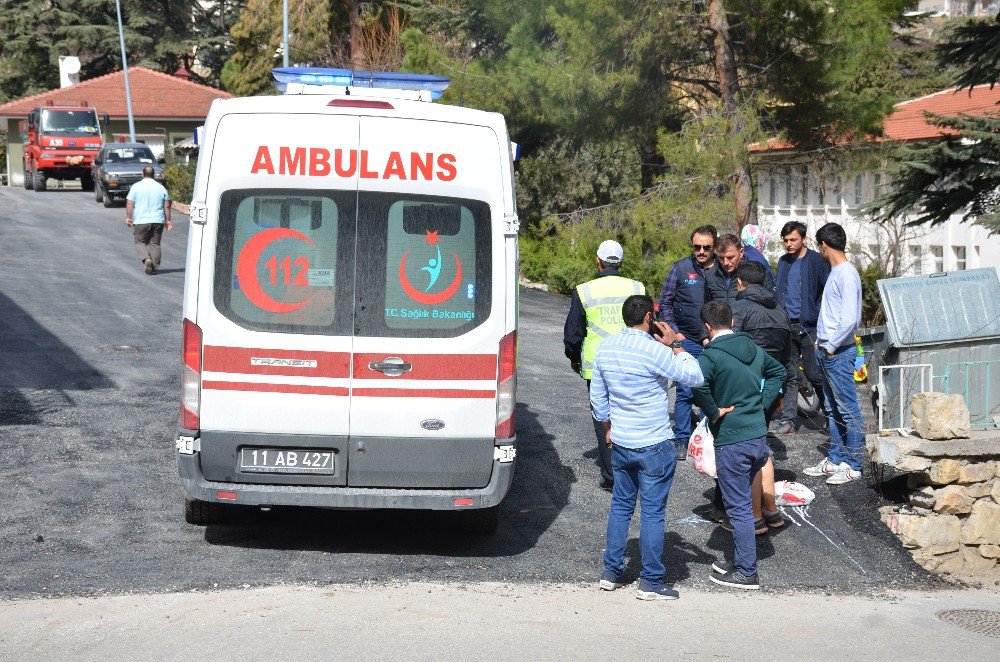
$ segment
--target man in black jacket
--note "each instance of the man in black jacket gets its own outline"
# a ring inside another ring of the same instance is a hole
[[[779,259],[776,294],[779,304],[788,316],[791,324],[791,342],[790,357],[786,367],[785,397],[780,422],[776,430],[776,434],[790,434],[794,432],[798,409],[797,397],[800,361],[806,377],[812,385],[819,400],[819,409],[823,408],[822,381],[815,353],[816,329],[824,287],[830,272],[830,267],[817,252],[806,247],[805,242],[807,228],[802,222],[791,221],[782,226],[781,235],[787,253]]]
[[[732,307],[736,300],[738,291],[736,271],[741,264],[751,261],[744,259],[744,251],[740,239],[732,234],[724,234],[719,237],[716,246],[716,260],[719,267],[707,276],[705,286],[706,292],[705,301],[723,301]],[[764,286],[771,290],[774,290],[774,281],[769,269],[766,269]]]
[[[765,268],[756,262],[744,261],[736,270],[738,292],[733,306],[734,330],[748,333],[755,344],[784,366],[788,364],[790,352],[790,323],[787,314],[777,306],[776,294],[765,286]]]

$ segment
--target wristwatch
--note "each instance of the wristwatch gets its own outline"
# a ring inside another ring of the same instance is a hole
[[[682,341],[678,340],[676,340],[669,345],[673,349],[682,349],[683,347]]]

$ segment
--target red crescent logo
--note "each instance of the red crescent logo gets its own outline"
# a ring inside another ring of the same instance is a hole
[[[405,266],[410,251],[408,250],[404,254],[399,267],[399,279],[405,293],[412,299],[420,303],[427,305],[433,305],[442,303],[452,297],[456,292],[460,284],[462,276],[462,265],[460,260],[456,253],[452,253],[457,265],[457,270],[454,279],[447,289],[435,294],[428,294],[420,292],[410,284],[405,274]]]
[[[241,251],[237,265],[237,276],[240,287],[247,298],[257,307],[268,312],[277,313],[286,313],[295,311],[306,305],[312,300],[312,296],[303,301],[294,303],[285,303],[277,301],[267,294],[262,288],[256,273],[257,265],[262,254],[266,248],[278,240],[286,238],[293,238],[315,245],[308,237],[297,231],[286,228],[272,228],[258,233],[247,242]]]

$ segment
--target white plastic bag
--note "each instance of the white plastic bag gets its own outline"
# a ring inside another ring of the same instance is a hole
[[[714,445],[714,437],[708,427],[707,417],[703,417],[696,427],[691,436],[689,442],[687,456],[687,461],[693,465],[696,470],[711,477],[716,478],[716,467]]]
[[[795,482],[782,480],[775,482],[775,494],[776,504],[780,506],[805,506],[810,504],[815,498],[815,493],[803,484]]]

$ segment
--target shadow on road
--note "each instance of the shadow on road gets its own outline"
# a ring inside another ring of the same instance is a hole
[[[458,557],[497,557],[518,555],[533,547],[567,504],[571,485],[576,480],[572,469],[562,464],[553,445],[554,436],[543,428],[537,415],[524,403],[517,404],[518,455],[514,481],[502,508],[499,528],[495,535],[479,536],[460,531],[455,513],[411,510],[343,511],[297,508],[276,508],[269,513],[249,508],[233,512],[228,523],[206,527],[205,539],[209,544],[257,549],[312,550],[336,554],[351,553],[378,553],[402,555],[431,554]]]
[[[39,423],[41,412],[53,407],[72,406],[72,401],[64,391],[114,388],[114,383],[41,325],[9,298],[0,293],[0,392],[0,425],[23,425]]]

